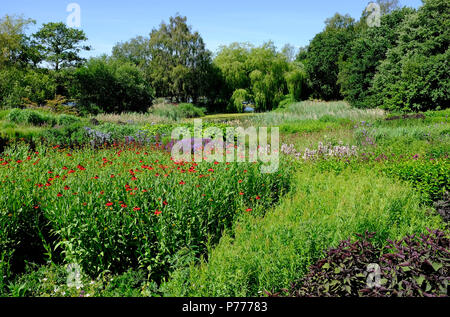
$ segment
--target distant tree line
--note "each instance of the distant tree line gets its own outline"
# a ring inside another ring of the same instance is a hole
[[[22,107],[28,104],[42,105],[60,95],[75,101],[81,112],[102,112],[147,111],[155,98],[166,98],[176,103],[189,102],[205,107],[212,112],[243,112],[245,102],[251,102],[257,111],[268,111],[295,101],[311,98],[327,100],[344,99],[359,108],[381,107],[394,111],[420,111],[448,107],[449,81],[450,2],[446,0],[424,0],[420,9],[400,8],[396,0],[378,0],[382,14],[379,26],[369,27],[367,21],[371,12],[364,11],[358,21],[347,15],[337,14],[326,20],[324,30],[315,36],[307,47],[298,49],[288,44],[279,51],[271,41],[257,47],[248,43],[234,43],[220,47],[215,55],[207,49],[201,36],[188,25],[187,18],[177,15],[153,30],[148,36],[140,36],[115,45],[111,55],[85,59],[80,54],[91,49],[86,43],[88,39],[83,31],[67,27],[64,23],[45,23],[35,34],[27,35],[27,27],[36,21],[18,16],[6,16],[0,19],[0,108]]]

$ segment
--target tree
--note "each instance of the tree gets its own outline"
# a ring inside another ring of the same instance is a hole
[[[148,68],[151,61],[151,54],[149,46],[149,38],[147,37],[139,36],[126,42],[116,44],[113,48],[112,52],[112,56],[115,58],[131,62],[138,66],[144,70]]]
[[[289,65],[289,71],[284,74],[288,90],[292,100],[298,101],[302,100],[302,97],[305,97],[306,87],[306,80],[307,76],[304,65],[299,62],[294,62]]]
[[[83,107],[89,111],[98,107],[105,112],[109,112],[120,113],[126,111],[137,111],[141,112],[146,111],[151,104],[154,94],[153,90],[145,79],[142,71],[135,65],[129,62],[125,62],[103,56],[103,57],[90,59],[84,66],[76,70],[75,75],[75,81],[72,93]]]
[[[352,106],[360,108],[369,108],[375,106],[371,97],[372,96],[370,91],[377,68],[386,57],[387,51],[395,46],[398,39],[398,30],[402,23],[415,10],[408,8],[403,8],[382,16],[380,26],[367,28],[361,32],[351,45],[351,52],[349,57],[346,61],[342,61],[340,65],[338,84],[340,85],[341,92],[344,97]]]
[[[249,89],[250,85],[250,80],[249,76],[251,71],[248,62],[251,51],[253,47],[250,43],[233,43],[227,46],[221,46],[214,60],[214,63],[218,68],[225,84],[223,88],[224,94],[228,96],[227,100],[236,89]]]
[[[187,17],[177,16],[171,17],[168,24],[163,22],[158,29],[153,29],[150,35],[149,44],[149,54],[151,57],[149,68],[149,77],[153,86],[156,90],[158,96],[175,98],[175,100],[186,102],[192,101],[196,103],[200,97],[206,94],[206,81],[209,75],[211,60],[211,53],[206,48],[202,38],[198,32],[192,32],[191,27],[187,25]]]
[[[57,23],[49,23],[43,24],[42,28],[32,36],[36,41],[45,61],[52,65],[54,70],[58,72],[62,68],[74,66],[78,66],[85,60],[79,56],[79,53],[84,50],[90,50],[90,47],[81,44],[82,42],[87,41],[87,37],[83,31],[67,27],[64,23],[61,22]]]
[[[391,110],[410,111],[423,111],[448,107],[448,96],[450,89],[450,80],[448,74],[448,62],[450,58],[449,44],[450,40],[449,32],[450,28],[450,4],[448,0],[425,0],[424,5],[415,12],[407,17],[399,30],[397,45],[388,50],[386,59],[379,66],[373,82],[372,92],[375,105]]]
[[[35,23],[35,21],[31,19],[26,19],[21,16],[11,16],[7,15],[0,19],[0,66],[11,66],[15,65],[18,61],[24,46],[26,39],[25,31],[28,26]]]
[[[337,83],[339,71],[339,61],[344,60],[349,56],[351,43],[355,37],[354,24],[354,19],[347,15],[343,16],[339,14],[335,14],[332,18],[326,20],[326,26],[324,31],[316,35],[310,43],[307,54],[308,58],[306,65],[309,80],[312,91],[313,97],[329,100],[342,98],[339,87]]]

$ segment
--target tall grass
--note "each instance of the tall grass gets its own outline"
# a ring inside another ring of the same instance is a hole
[[[141,125],[154,124],[169,123],[173,121],[165,117],[154,114],[148,113],[131,113],[127,112],[119,114],[99,114],[93,118],[101,122],[111,123],[118,124],[118,123],[123,124],[130,124]]]
[[[315,172],[312,166],[306,166],[296,174],[296,188],[288,198],[284,199],[282,205],[267,213],[264,218],[250,219],[241,222],[236,228],[234,236],[230,233],[224,236],[217,247],[210,250],[208,260],[197,266],[192,264],[189,269],[176,271],[162,288],[167,296],[258,296],[265,290],[278,290],[289,285],[307,272],[308,266],[321,257],[324,250],[357,233],[368,231],[377,233],[375,240],[381,245],[387,238],[394,239],[416,232],[424,232],[426,227],[441,228],[439,216],[430,215],[425,208],[420,206],[420,198],[408,185],[398,183],[369,171],[357,172],[347,170],[338,176],[333,172]]]
[[[262,114],[252,117],[251,121],[259,125],[278,125],[289,122],[294,122],[306,120],[317,120],[326,117],[336,119],[346,119],[355,121],[368,120],[373,120],[384,116],[384,111],[377,109],[366,109],[364,110],[352,108],[348,103],[342,101],[336,102],[321,102],[306,101],[298,103],[292,104],[286,109]]]

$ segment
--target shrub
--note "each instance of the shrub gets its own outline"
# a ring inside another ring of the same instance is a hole
[[[57,124],[63,126],[70,125],[81,122],[80,118],[71,115],[67,115],[63,114],[59,116],[58,115],[56,122],[57,120]]]
[[[31,125],[37,126],[47,124],[45,125],[53,126],[56,122],[56,117],[52,115],[37,111],[26,109],[22,110],[18,109],[12,109],[7,117],[7,119],[11,122],[18,124],[22,124]]]
[[[410,160],[389,165],[382,171],[388,175],[397,177],[412,184],[421,194],[424,201],[428,203],[442,199],[445,193],[449,190],[450,182],[450,163],[448,159],[432,160],[417,159]]]
[[[173,104],[169,103],[162,103],[160,104],[156,104],[150,109],[150,113],[154,115],[167,118],[171,120],[176,121],[187,118],[193,118],[200,117],[204,116],[204,109],[197,107],[192,104],[183,103],[178,105]]]
[[[98,107],[105,112],[109,112],[119,113],[125,111],[145,111],[151,103],[154,92],[145,79],[142,71],[136,65],[118,60],[110,59],[103,57],[90,59],[85,66],[78,69],[75,73],[75,81],[72,90],[72,95],[74,95],[80,104],[81,108],[88,110]]]
[[[197,107],[190,103],[182,103],[178,105],[178,110],[180,111],[182,119],[183,118],[195,118],[202,117],[206,114],[204,113],[205,109]]]
[[[308,274],[288,291],[288,296],[305,297],[346,297],[350,296],[373,297],[415,297],[448,296],[450,265],[450,254],[449,250],[450,240],[449,234],[438,230],[430,231],[425,234],[408,236],[396,242],[389,241],[385,248],[376,247],[369,240],[374,234],[359,235],[360,240],[353,243],[349,240],[341,242],[338,247],[329,250],[324,258],[311,266]],[[372,273],[370,277],[368,272],[375,269],[377,264],[381,271]],[[368,285],[369,281],[375,285]]]

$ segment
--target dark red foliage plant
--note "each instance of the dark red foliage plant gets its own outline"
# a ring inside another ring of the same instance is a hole
[[[426,234],[408,236],[398,241],[389,241],[384,248],[375,246],[370,240],[374,237],[373,232],[358,236],[358,241],[351,243],[350,240],[342,241],[338,247],[328,250],[325,258],[312,265],[308,274],[289,289],[270,296],[311,297],[444,297],[448,296],[450,276],[450,242],[449,233],[438,230],[429,230]]]

